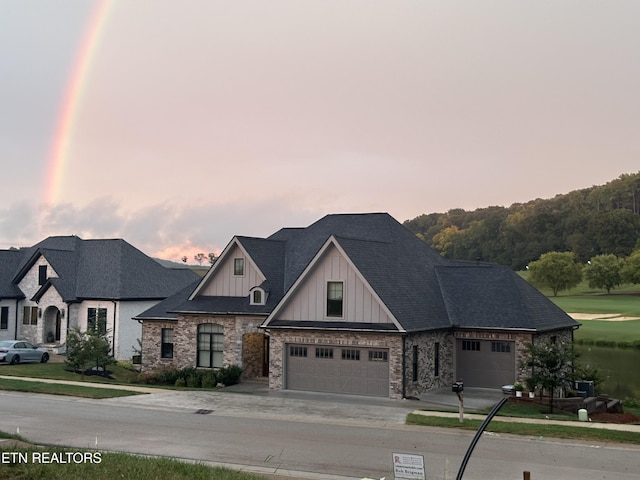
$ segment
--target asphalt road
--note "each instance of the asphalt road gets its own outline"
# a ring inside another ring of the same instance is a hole
[[[341,407],[333,405],[332,418],[325,421],[318,415],[296,415],[292,421],[260,411],[242,410],[242,402],[251,401],[250,395],[223,393],[228,408],[220,401],[210,412],[196,413],[190,405],[181,405],[179,396],[166,397],[166,401],[152,400],[157,394],[141,397],[135,402],[126,399],[94,400],[12,392],[0,392],[0,429],[14,434],[19,427],[20,434],[35,443],[97,449],[166,456],[237,466],[262,473],[276,472],[296,478],[393,478],[391,458],[393,452],[423,455],[428,479],[453,479],[474,433],[403,425],[400,419],[403,415],[384,414],[385,422],[368,415],[366,422],[357,422],[356,413],[340,418]],[[559,441],[550,439],[485,434],[479,442],[465,472],[464,479],[520,479],[523,471],[530,471],[532,480],[545,478],[594,480],[599,479],[636,479],[640,470],[640,447]],[[315,411],[313,402],[308,402],[307,410]],[[286,408],[286,400],[278,399],[278,403]]]

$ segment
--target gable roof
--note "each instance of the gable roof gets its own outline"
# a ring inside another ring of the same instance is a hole
[[[575,321],[507,267],[487,264],[472,264],[447,260],[386,213],[328,215],[305,228],[283,228],[266,239],[247,237],[234,237],[267,278],[262,288],[271,291],[266,306],[251,305],[247,297],[206,296],[194,294],[190,300],[176,306],[174,312],[208,314],[268,314],[262,327],[301,327],[300,322],[288,322],[277,319],[277,313],[293,294],[292,290],[318,259],[329,240],[340,249],[399,324],[399,331],[414,332],[454,328],[496,328],[540,331],[579,326]]]
[[[24,252],[17,250],[0,250],[0,298],[11,299],[19,299],[24,298],[23,292],[11,281],[19,267],[21,261],[24,255]]]
[[[15,287],[40,258],[44,257],[59,277],[50,277],[33,299],[38,299],[50,286],[54,286],[65,302],[76,302],[87,299],[138,300],[151,300],[164,299],[200,277],[189,269],[170,269],[163,266],[122,239],[83,240],[75,236],[66,237],[50,237],[29,248],[20,250],[22,257],[13,270],[10,281]]]

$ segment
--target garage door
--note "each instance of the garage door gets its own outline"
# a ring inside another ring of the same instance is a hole
[[[458,340],[457,342],[457,358],[456,379],[463,379],[465,386],[492,388],[498,388],[506,384],[514,383],[516,369],[515,360],[515,342],[478,340]]]
[[[286,389],[365,395],[389,397],[389,372],[388,349],[371,349],[308,345],[297,345],[289,344],[286,349]]]

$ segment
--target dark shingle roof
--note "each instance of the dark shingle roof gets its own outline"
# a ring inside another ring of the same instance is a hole
[[[24,252],[19,250],[0,250],[0,298],[8,298],[15,299],[24,298],[23,294],[17,286],[12,281],[24,255]]]
[[[544,331],[577,326],[577,322],[509,268],[503,266],[487,264],[453,264],[437,267],[436,272],[449,317],[453,326],[465,328],[482,328],[523,329],[535,331]]]
[[[21,250],[23,256],[13,276],[12,283],[16,285],[35,263],[42,254],[59,277],[49,279],[48,285],[44,285],[39,294],[43,293],[48,286],[54,286],[65,302],[73,302],[90,299],[134,300],[138,299],[153,300],[166,298],[200,277],[189,269],[167,269],[122,239],[83,240],[75,236],[68,237],[50,237],[30,248]]]
[[[248,297],[200,296],[180,304],[174,303],[176,311],[187,313],[232,314],[270,314],[332,236],[406,332],[413,332],[454,328],[496,328],[544,331],[559,328],[574,327],[578,324],[541,294],[508,268],[495,265],[462,263],[445,260],[387,213],[327,215],[306,228],[283,228],[266,239],[247,237],[236,237],[267,278],[263,288],[270,291],[266,306],[250,306]],[[269,326],[295,327],[300,322],[280,321],[276,313],[269,321]],[[321,322],[314,329],[329,325]],[[347,322],[338,322],[342,327],[347,328]]]

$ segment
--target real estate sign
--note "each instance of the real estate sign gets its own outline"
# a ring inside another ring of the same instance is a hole
[[[425,480],[424,456],[416,455],[397,453],[392,454],[393,459],[394,477],[396,480],[401,479]]]

